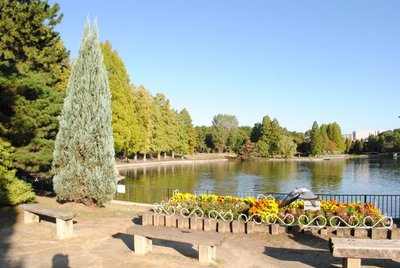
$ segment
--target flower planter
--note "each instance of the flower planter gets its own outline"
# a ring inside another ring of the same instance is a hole
[[[251,221],[247,222],[235,220],[233,221],[227,221],[195,217],[185,217],[178,215],[167,215],[152,213],[146,213],[142,215],[142,225],[167,226],[167,227],[183,229],[202,230],[208,232],[233,233],[244,233],[242,234],[262,233],[274,235],[291,232],[300,232],[307,233],[311,235],[320,235],[326,237],[336,236],[339,237],[349,237],[379,239],[385,239],[400,240],[400,229],[395,225],[391,228],[376,227],[367,229],[358,227],[353,228],[349,227],[341,227],[337,228],[328,226],[323,228],[315,227],[306,227],[303,225],[298,225],[288,226],[277,224],[256,224]]]

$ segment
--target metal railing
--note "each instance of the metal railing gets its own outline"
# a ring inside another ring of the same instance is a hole
[[[398,219],[400,218],[400,195],[387,195],[365,194],[317,194],[320,199],[328,201],[334,199],[340,202],[349,203],[360,201],[362,205],[366,203],[371,203],[381,211],[384,215]],[[125,185],[125,193],[116,193],[116,200],[121,200],[144,203],[157,203],[163,200],[167,200],[172,196],[174,189],[170,188],[151,185]],[[227,195],[239,197],[250,197],[248,196],[256,197],[261,194],[266,195],[264,196],[270,195],[278,199],[283,198],[288,193],[264,192],[250,192],[228,191],[215,191],[198,189],[194,190],[179,189],[180,192],[189,192],[197,195],[202,194],[208,194]]]

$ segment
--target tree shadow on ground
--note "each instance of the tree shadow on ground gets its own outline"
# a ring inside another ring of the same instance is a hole
[[[264,254],[273,258],[288,262],[297,262],[306,264],[312,267],[341,267],[341,259],[332,257],[331,253],[327,250],[299,249],[291,248],[273,247],[265,247]]]
[[[311,234],[299,232],[292,232],[287,236],[295,242],[311,248],[312,249],[300,249],[276,247],[265,247],[264,254],[274,258],[286,261],[300,262],[315,267],[342,267],[342,258],[333,257],[329,248],[329,240]],[[362,265],[370,266],[391,268],[400,267],[400,263],[389,259],[362,259]]]
[[[18,211],[16,207],[10,206],[0,206],[0,216],[1,214],[0,221],[0,267],[18,268],[23,267],[23,260],[19,260],[11,259],[9,253],[11,245],[11,239],[14,232],[15,225],[17,221]]]
[[[199,252],[191,247],[194,245],[187,243],[170,241],[157,239],[152,239],[152,242],[153,246],[159,246],[172,248],[181,254],[187,257],[197,258]],[[112,235],[113,238],[122,240],[127,247],[131,250],[133,250],[135,246],[133,240],[133,235],[122,233],[117,233]]]

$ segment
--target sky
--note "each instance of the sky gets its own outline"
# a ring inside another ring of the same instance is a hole
[[[218,114],[236,115],[240,126],[253,126],[266,115],[277,119],[281,125],[291,131],[303,132],[311,128],[315,120],[319,125],[336,122],[340,125],[343,133],[350,133],[355,130],[392,130],[400,127],[400,1],[354,0],[270,0],[260,1],[214,0],[129,0],[49,0],[51,4],[58,2],[64,17],[56,28],[73,59],[77,55],[84,26],[88,17],[93,21],[97,17],[101,42],[109,40],[124,62],[132,83],[136,85],[144,85],[152,94],[163,93],[170,101],[172,107],[177,110],[187,108],[195,125],[211,126],[213,117]]]

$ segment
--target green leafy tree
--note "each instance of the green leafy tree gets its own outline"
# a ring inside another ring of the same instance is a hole
[[[188,111],[185,108],[180,111],[178,115],[179,121],[179,123],[182,127],[182,132],[185,136],[185,138],[182,142],[185,147],[187,149],[183,151],[183,153],[188,154],[193,154],[196,146],[196,135],[195,130],[192,123],[192,119]]]
[[[331,124],[328,124],[327,131],[328,138],[336,145],[336,152],[341,153],[343,153],[345,150],[345,145],[343,137],[340,126],[335,122]]]
[[[352,143],[352,141],[350,139],[346,138],[345,141],[345,149],[346,147],[345,151],[346,155],[348,152],[349,154],[351,149]]]
[[[252,131],[250,135],[250,138],[251,142],[255,143],[259,141],[262,135],[262,133],[263,125],[260,123],[256,123],[252,129]]]
[[[143,86],[139,86],[138,90],[134,90],[135,110],[137,115],[138,123],[141,135],[139,141],[140,144],[138,152],[143,154],[143,160],[146,161],[147,159],[146,155],[150,153],[151,151],[153,139],[153,129],[154,131],[153,124],[154,126],[153,117],[154,110],[153,98],[149,91]]]
[[[221,114],[217,114],[219,115],[214,116],[212,123],[212,128],[213,130],[212,135],[214,144],[217,149],[219,153],[223,153],[227,145],[228,138],[235,133],[238,127],[238,121],[236,117],[232,115]]]
[[[53,169],[54,174],[53,182],[55,191],[59,200],[70,201],[100,205],[112,199],[116,189],[116,174],[114,170],[115,165],[114,152],[114,142],[112,134],[112,126],[111,95],[108,83],[107,75],[98,38],[97,23],[95,22],[92,32],[87,21],[81,43],[79,53],[73,64],[61,118],[59,131],[56,138],[54,154]]]
[[[322,140],[322,153],[327,153],[331,151],[329,139],[327,132],[328,125],[324,124],[323,123],[320,127],[320,131]]]
[[[297,150],[297,146],[296,144],[291,137],[287,136],[282,136],[281,141],[280,139],[279,146],[280,154],[286,158],[288,158],[294,156]]]
[[[264,116],[261,125],[261,135],[258,142],[261,145],[257,145],[258,150],[262,156],[270,156],[268,155],[274,156],[278,154],[280,150],[279,145],[281,139],[283,135],[283,130],[280,126],[278,121],[275,119],[271,120],[269,116]],[[268,147],[268,153],[264,152]]]
[[[250,136],[252,131],[252,128],[247,126],[240,126],[234,134],[230,136],[230,138],[228,140],[228,150],[237,153],[239,153],[242,149],[243,144],[248,140],[250,140]]]
[[[364,143],[362,140],[356,140],[354,143],[351,151],[356,154],[362,154],[364,151],[365,150]]]
[[[35,201],[35,195],[30,184],[23,181],[15,177],[16,170],[12,168],[12,163],[11,159],[13,151],[13,149],[9,143],[4,141],[0,137],[0,205],[17,205],[21,203],[31,202]]]
[[[65,90],[64,86],[69,67],[68,54],[58,34],[54,29],[63,16],[58,14],[59,8],[58,4],[51,6],[45,1],[34,0],[18,1],[5,0],[0,2],[0,136],[10,141],[15,148],[14,158],[16,168],[46,178],[51,165],[54,142],[58,124],[57,118],[62,107],[62,95]]]
[[[108,79],[112,97],[112,125],[116,152],[123,152],[123,157],[126,158],[129,152],[139,141],[139,129],[134,104],[134,98],[129,81],[129,77],[126,70],[124,63],[115,50],[113,50],[111,43],[107,41],[101,45],[101,47],[104,58],[104,63],[107,71]]]
[[[323,147],[323,142],[320,128],[319,127],[317,122],[315,120],[312,127],[312,128],[310,132],[310,151],[312,155],[318,155],[322,153]]]
[[[281,140],[283,136],[283,131],[279,124],[278,120],[277,119],[273,119],[267,130],[267,135],[269,143],[269,151],[270,155],[274,156],[280,153],[280,146]]]
[[[167,152],[178,146],[178,141],[177,120],[175,112],[171,109],[169,101],[164,94],[157,93],[153,100],[154,106],[153,119],[152,144],[151,148],[153,152],[157,154],[157,158],[160,159],[160,153],[164,151],[164,158]]]
[[[201,153],[209,153],[214,147],[212,140],[212,131],[211,127],[205,126],[196,126],[195,128],[196,142],[195,151]]]

